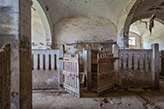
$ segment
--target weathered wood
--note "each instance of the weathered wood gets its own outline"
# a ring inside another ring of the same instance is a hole
[[[115,78],[114,67],[114,63],[116,58],[113,57],[113,54],[109,54],[103,53],[105,54],[97,54],[97,92],[100,93],[113,87],[114,87],[115,83]]]
[[[10,48],[10,44],[6,44],[0,52],[0,108],[3,109],[10,109],[10,86],[11,88],[10,83],[10,60],[11,62],[10,58],[11,60],[10,53],[11,49]]]
[[[164,76],[164,50],[162,50],[161,53],[161,75]]]
[[[78,53],[75,57],[73,57],[69,54],[64,54],[63,62],[64,66],[63,69],[64,81],[63,85],[65,89],[65,91],[69,92],[71,94],[76,96],[80,98],[80,80],[79,65],[79,57]]]

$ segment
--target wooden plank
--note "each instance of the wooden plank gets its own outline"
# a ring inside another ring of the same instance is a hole
[[[114,72],[114,66],[115,58],[113,58],[113,54],[109,54],[103,53],[105,54],[98,54],[97,57],[97,92],[100,93],[111,88],[115,85],[115,81],[114,77],[115,79]]]
[[[63,63],[64,63],[63,74],[65,78],[64,81],[63,86],[64,84],[65,91],[69,92],[69,93],[78,97],[80,97],[80,81],[79,66],[79,56],[78,54],[75,56],[74,57],[69,54],[64,54]]]

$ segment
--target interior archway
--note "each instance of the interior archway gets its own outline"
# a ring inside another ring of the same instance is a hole
[[[129,13],[128,12],[128,16],[125,23],[123,33],[124,44],[124,48],[128,48],[129,47],[128,42],[128,36],[130,25],[139,19],[143,19],[147,18],[151,19],[151,17],[154,13],[156,16],[156,18],[160,19],[161,23],[164,19],[164,16],[160,13],[163,13],[163,9],[162,11],[164,1],[163,0],[157,1],[159,0],[153,0],[151,1],[147,0],[141,1],[143,0],[138,0],[133,6]]]
[[[152,33],[150,33],[148,26],[149,26],[149,22],[147,25],[144,23],[138,20],[139,21],[137,21],[132,24],[131,24],[130,28],[129,33],[134,32],[140,36],[142,38],[139,40],[141,44],[141,47],[139,48],[145,49],[149,49],[151,48],[151,44],[156,43],[160,44],[159,49],[162,50],[164,49],[163,42],[164,41],[163,36],[164,32],[163,34],[164,25],[160,22],[158,21],[160,20],[155,20],[154,22],[154,26],[152,30]],[[149,21],[149,19],[142,19],[142,21],[150,22]],[[129,34],[129,39],[131,36],[131,34]]]
[[[33,5],[31,9],[32,11],[32,17],[31,15],[32,19],[32,49],[51,49],[52,39],[51,30],[50,25],[48,21],[47,16],[37,0],[33,0]]]

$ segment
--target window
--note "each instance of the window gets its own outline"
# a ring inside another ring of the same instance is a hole
[[[129,48],[135,48],[135,37],[129,37]]]
[[[135,37],[131,37],[130,39],[129,37],[129,45],[130,45],[134,46],[135,44]]]

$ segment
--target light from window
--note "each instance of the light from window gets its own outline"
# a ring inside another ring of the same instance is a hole
[[[135,37],[131,37],[130,39],[129,37],[129,45],[135,45]]]

